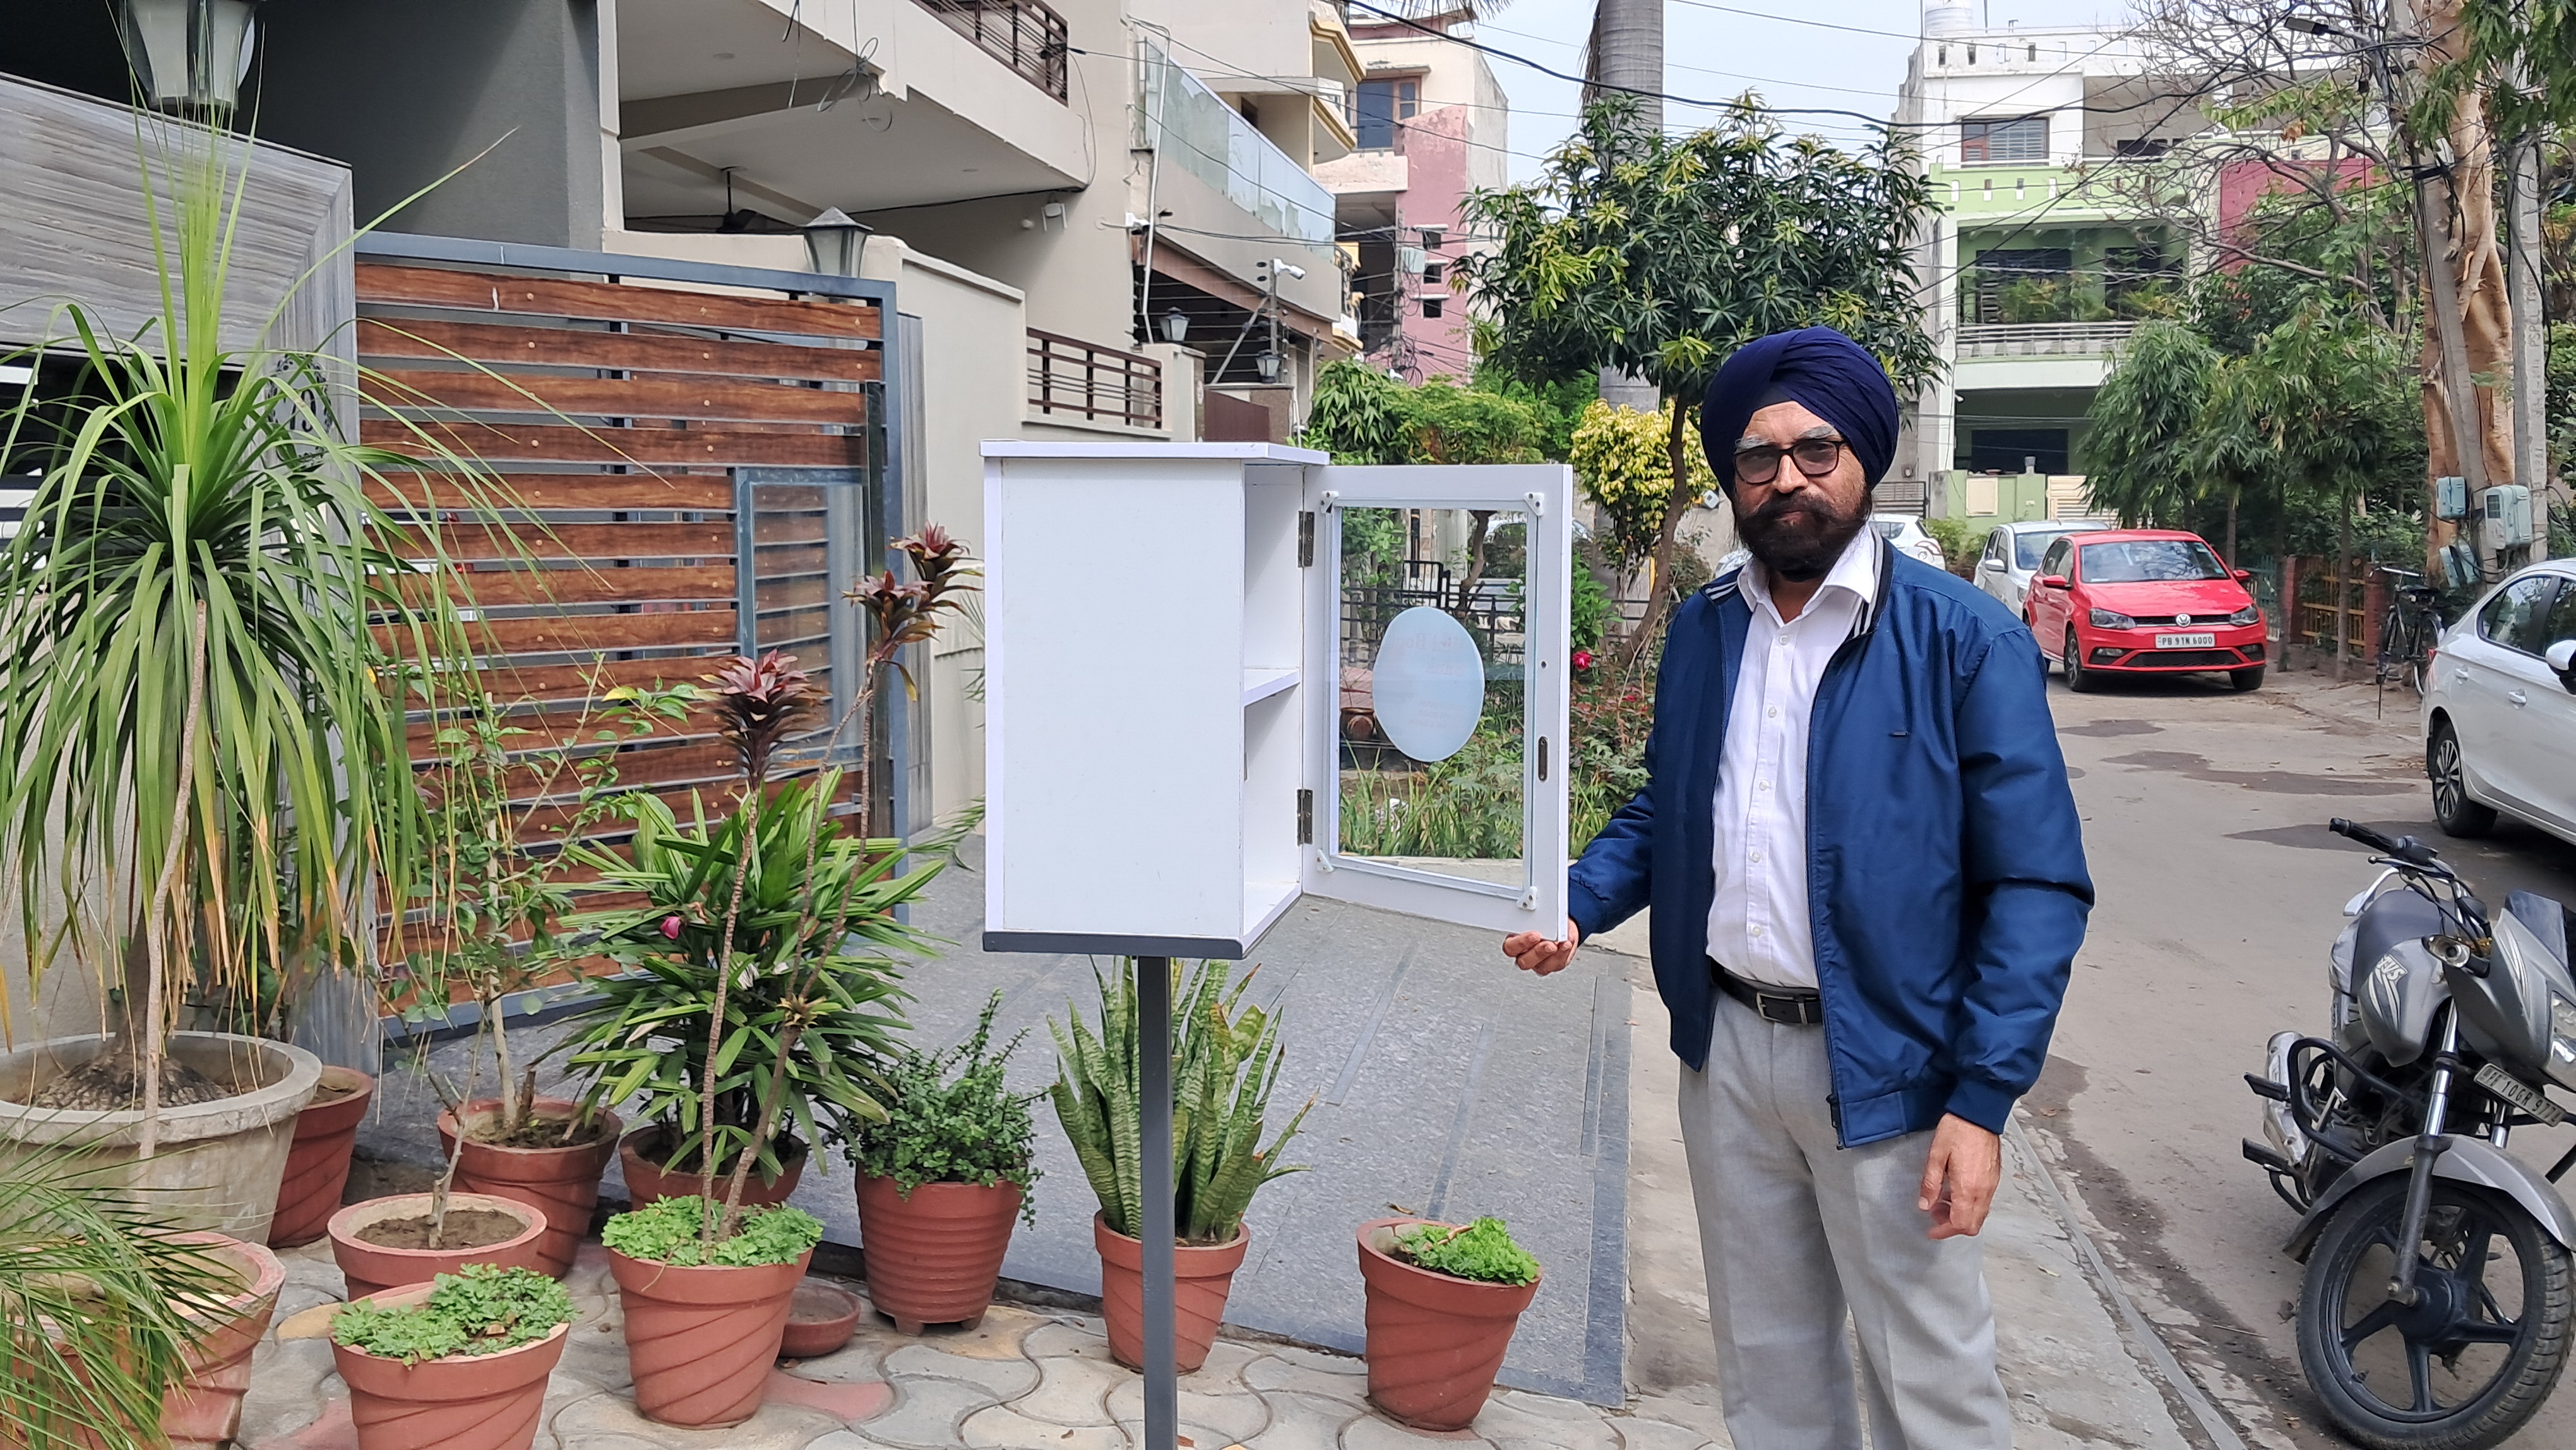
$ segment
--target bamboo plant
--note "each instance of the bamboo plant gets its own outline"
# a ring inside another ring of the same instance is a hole
[[[1312,1105],[1311,1098],[1265,1148],[1261,1142],[1268,1105],[1284,1056],[1274,1012],[1241,1001],[1255,973],[1233,980],[1228,963],[1203,961],[1184,983],[1175,960],[1173,1107],[1172,1118],[1176,1237],[1183,1243],[1208,1245],[1232,1242],[1257,1191],[1272,1180],[1304,1169],[1278,1161]],[[1111,1230],[1132,1238],[1140,1236],[1142,1148],[1137,960],[1122,959],[1115,979],[1095,973],[1100,998],[1097,1032],[1074,1011],[1067,1025],[1048,1024],[1059,1048],[1060,1075],[1049,1094]]]

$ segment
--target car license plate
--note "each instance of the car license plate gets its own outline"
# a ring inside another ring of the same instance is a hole
[[[2161,650],[2178,649],[2213,648],[2215,644],[2214,633],[2163,633],[2155,636],[2155,648]]]

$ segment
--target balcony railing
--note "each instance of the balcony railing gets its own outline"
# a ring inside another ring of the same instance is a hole
[[[1088,421],[1106,421],[1155,430],[1162,426],[1160,365],[1154,359],[1034,329],[1028,329],[1030,402],[1042,415],[1077,414]]]
[[[1189,171],[1269,228],[1287,237],[1328,249],[1335,237],[1335,202],[1332,194],[1204,83],[1149,42],[1141,47],[1140,145],[1162,152],[1162,163]]]
[[[1068,100],[1068,26],[1064,18],[1039,0],[915,0],[922,7],[1061,103]]]
[[[1958,331],[1957,355],[1962,358],[2029,356],[2102,356],[2125,344],[2139,325],[2134,322],[2105,322],[2097,323],[1962,324]]]

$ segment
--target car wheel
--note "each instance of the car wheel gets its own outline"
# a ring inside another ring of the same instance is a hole
[[[2070,690],[2079,693],[2091,692],[2098,687],[2098,677],[2087,670],[2082,663],[2080,647],[2074,630],[2070,625],[2065,633],[2061,664]]]
[[[2436,822],[2447,836],[2467,838],[2486,835],[2495,824],[2496,811],[2472,799],[2467,793],[2462,751],[2453,728],[2448,719],[2437,719],[2433,724],[2426,744],[2426,769],[2431,785]]]
[[[2231,685],[2236,692],[2250,692],[2259,688],[2264,678],[2265,666],[2257,665],[2252,667],[2235,670],[2228,672]]]

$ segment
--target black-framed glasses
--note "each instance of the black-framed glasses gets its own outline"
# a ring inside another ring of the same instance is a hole
[[[1785,450],[1776,446],[1762,445],[1740,449],[1734,455],[1734,471],[1737,481],[1758,484],[1768,483],[1778,475],[1781,459],[1785,453],[1794,461],[1800,473],[1809,478],[1820,478],[1831,474],[1838,465],[1847,441],[1837,438],[1802,438]]]

